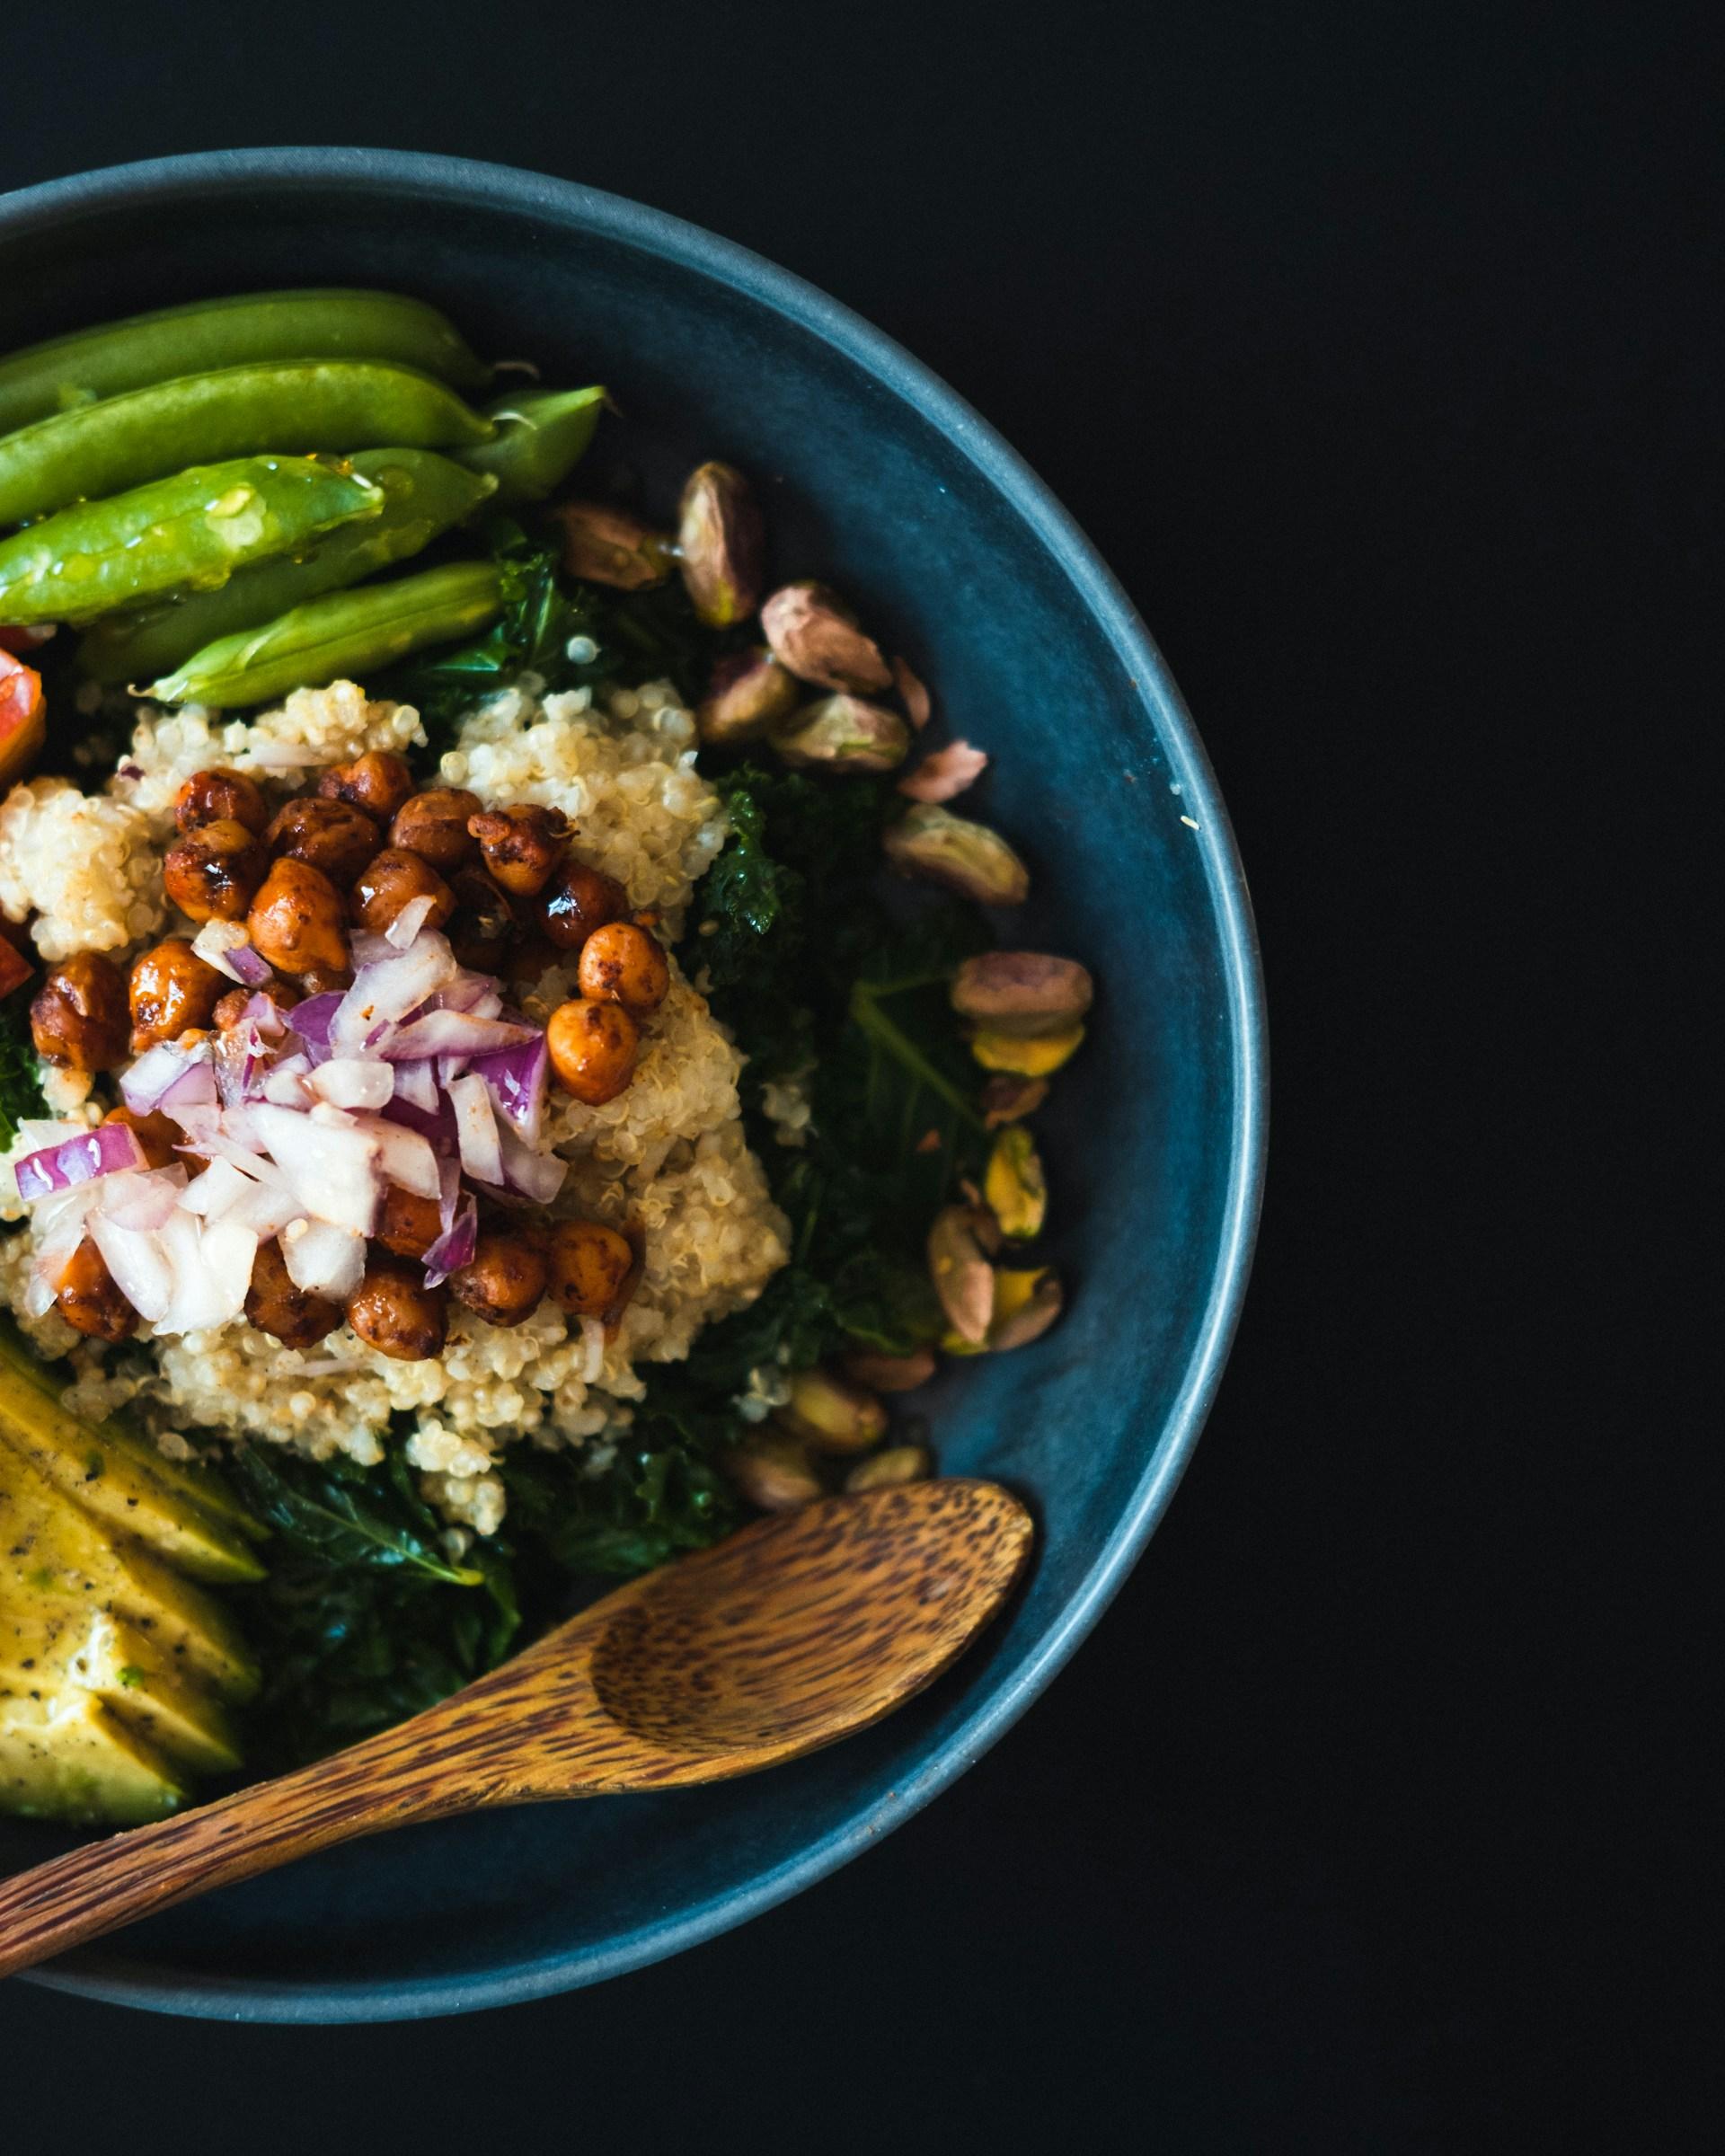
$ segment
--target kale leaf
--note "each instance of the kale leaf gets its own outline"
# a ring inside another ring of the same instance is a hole
[[[0,1150],[9,1150],[17,1138],[19,1124],[23,1120],[47,1117],[49,1112],[40,1082],[40,1066],[31,1038],[28,998],[19,990],[0,1002]]]

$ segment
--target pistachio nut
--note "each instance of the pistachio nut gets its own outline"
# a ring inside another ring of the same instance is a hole
[[[933,1463],[927,1447],[914,1444],[886,1448],[853,1466],[844,1479],[843,1489],[848,1494],[859,1494],[871,1489],[909,1484],[928,1479]]]
[[[558,504],[548,512],[562,529],[563,567],[575,578],[627,591],[662,583],[672,570],[674,553],[670,539],[632,513],[603,503],[578,500]]]
[[[1028,1038],[1063,1032],[1084,1017],[1092,1002],[1093,985],[1089,970],[1075,959],[1022,951],[990,951],[967,959],[958,968],[950,994],[954,1011],[990,1031]]]
[[[807,1447],[792,1435],[768,1430],[754,1435],[722,1456],[723,1468],[746,1500],[767,1512],[792,1510],[824,1495],[824,1485],[808,1456]]]
[[[884,831],[882,843],[890,862],[900,873],[934,882],[985,905],[1020,904],[1029,894],[1029,875],[1024,864],[1004,839],[987,826],[957,817],[939,805],[917,804]]]
[[[1062,1312],[1064,1294],[1059,1277],[1049,1268],[1002,1268],[996,1274],[995,1310],[986,1342],[991,1351],[1003,1351],[1028,1344],[1047,1331]]]
[[[932,699],[925,685],[902,658],[895,658],[889,662],[893,683],[915,729],[919,732],[926,728],[932,716]]]
[[[880,1400],[863,1387],[820,1369],[809,1369],[791,1378],[789,1397],[776,1419],[796,1437],[823,1453],[847,1454],[864,1451],[880,1441],[887,1428],[887,1413]]]
[[[802,681],[831,689],[867,693],[889,689],[894,677],[877,645],[862,632],[853,611],[827,587],[807,580],[786,585],[771,596],[761,609],[762,627],[775,657]]]
[[[856,1382],[879,1392],[896,1393],[912,1391],[933,1378],[937,1361],[933,1348],[922,1348],[907,1356],[896,1356],[868,1351],[855,1351],[844,1357],[845,1372]]]
[[[836,773],[876,773],[895,768],[907,754],[910,736],[903,720],[889,709],[841,692],[806,705],[772,729],[772,746],[782,760],[796,768],[818,768]]]
[[[713,666],[707,695],[697,707],[695,714],[700,738],[704,745],[716,747],[741,744],[756,738],[792,714],[801,698],[801,686],[764,646],[721,658]]]
[[[992,1131],[1031,1115],[1047,1100],[1050,1089],[1045,1079],[1028,1078],[1009,1073],[1001,1073],[990,1077],[983,1086],[980,1100],[985,1127]]]
[[[1048,1193],[1043,1168],[1030,1131],[1020,1123],[1004,1128],[997,1137],[990,1155],[984,1180],[984,1197],[1004,1235],[1013,1241],[1028,1241],[1040,1233],[1046,1217]]]
[[[928,1234],[927,1250],[931,1280],[953,1331],[964,1341],[980,1346],[986,1342],[995,1304],[995,1273],[978,1241],[970,1207],[954,1205],[944,1207],[936,1215]]]
[[[681,575],[698,618],[709,628],[727,629],[752,615],[760,601],[765,548],[765,526],[751,488],[742,473],[724,463],[710,462],[698,466],[686,482],[681,499],[677,539]]]
[[[1082,1044],[1086,1033],[1083,1025],[1074,1025],[1060,1032],[1027,1039],[988,1029],[978,1030],[969,1041],[971,1055],[986,1069],[1031,1079],[1046,1077],[1064,1066]]]

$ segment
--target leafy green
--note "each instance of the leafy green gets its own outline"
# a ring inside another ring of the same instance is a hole
[[[31,1033],[28,998],[19,990],[0,1002],[0,1150],[9,1149],[16,1139],[21,1121],[47,1116],[49,1112],[40,1087],[39,1064]]]

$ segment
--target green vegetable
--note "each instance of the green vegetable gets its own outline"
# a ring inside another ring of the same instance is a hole
[[[336,527],[381,512],[384,491],[336,461],[312,457],[263,456],[196,468],[107,500],[79,504],[0,542],[0,618],[24,625],[49,622],[85,623],[112,610],[156,599],[184,588],[216,588],[243,566],[287,554]]]
[[[17,1139],[19,1124],[24,1119],[46,1118],[49,1112],[40,1087],[39,1062],[31,1032],[28,998],[16,991],[0,1002],[0,1149],[9,1150]]]
[[[502,603],[500,576],[488,563],[463,563],[355,591],[337,592],[310,601],[261,629],[221,639],[193,654],[177,671],[152,684],[146,694],[162,703],[196,702],[219,709],[247,705],[345,676],[361,678],[424,647],[460,638],[496,617]]]
[[[430,451],[403,447],[364,451],[351,460],[354,473],[383,489],[384,505],[376,518],[337,529],[303,558],[277,560],[241,570],[217,591],[188,593],[147,614],[119,614],[101,621],[82,639],[76,658],[82,673],[103,683],[125,683],[166,673],[216,640],[268,623],[315,597],[352,585],[420,552],[441,533],[466,517],[495,491],[496,482]]]
[[[432,376],[376,361],[295,361],[239,367],[174,379],[62,412],[0,439],[0,525],[40,517],[78,500],[109,496],[190,467],[245,455],[340,453],[387,445],[437,448],[489,441],[497,429]]]
[[[517,393],[496,400],[487,407],[487,415],[499,429],[495,440],[457,452],[459,462],[498,481],[500,508],[537,502],[548,497],[580,460],[590,443],[608,393],[597,385],[571,391]]]
[[[253,362],[287,359],[368,358],[413,367],[471,392],[483,386],[491,375],[442,314],[425,304],[397,294],[361,290],[311,289],[242,295],[149,313],[40,343],[0,358],[0,433],[76,406],[191,374]]]

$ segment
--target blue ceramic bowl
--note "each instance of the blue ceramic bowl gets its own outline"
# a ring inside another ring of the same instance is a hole
[[[1152,1533],[1194,1445],[1239,1313],[1262,1176],[1265,1080],[1261,992],[1245,887],[1222,804],[1176,688],[1128,603],[1067,517],[1013,454],[942,384],[850,313],[756,257],[671,218],[592,190],[496,166],[358,151],[286,150],[191,156],[79,177],[0,199],[0,350],[119,314],[232,290],[301,284],[385,285],[441,303],[482,351],[533,356],[553,379],[605,379],[626,399],[636,460],[663,490],[701,456],[724,455],[765,479],[779,567],[831,579],[927,674],[942,719],[993,752],[984,807],[1029,856],[1036,896],[1009,928],[1013,941],[1083,956],[1101,983],[1091,1045],[1058,1082],[1046,1138],[1070,1312],[1040,1344],[949,1374],[930,1404],[944,1466],[1001,1478],[1031,1498],[1042,1528],[1034,1577],[1004,1621],[951,1676],[888,1724],[798,1766],[707,1791],[521,1810],[398,1833],[172,1912],[62,1963],[41,1980],[84,1994],[183,2013],[262,2020],[368,2020],[447,2012],[540,1996],[636,1967],[736,1924],[825,1876],[942,1790],[1025,1710],[1092,1625]],[[0,1872],[39,1860],[61,1844],[49,1829],[0,1820]]]

